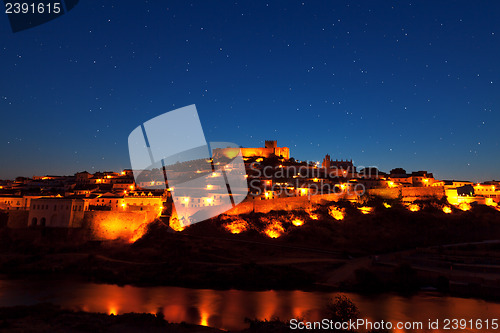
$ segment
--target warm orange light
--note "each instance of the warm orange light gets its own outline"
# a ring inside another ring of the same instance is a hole
[[[273,238],[277,238],[281,236],[284,232],[284,230],[282,226],[279,222],[275,222],[269,225],[268,225],[264,232],[268,237]]]
[[[211,190],[213,187],[213,185],[207,184],[206,186],[207,190]]]
[[[358,208],[361,212],[361,213],[365,214],[369,214],[373,211],[373,207],[371,207],[363,206]]]
[[[210,204],[211,202],[212,204],[213,200],[212,198],[208,198],[207,197],[206,202]]]
[[[320,180],[317,178],[315,178],[314,177],[313,182],[317,182]]]
[[[111,315],[116,315],[118,314],[118,310],[116,306],[113,304],[114,305],[109,305],[108,308],[108,314]]]
[[[176,216],[172,215],[169,221],[169,226],[175,231],[181,231],[185,229],[185,227],[182,221]]]
[[[447,214],[452,213],[452,211],[451,207],[447,206],[443,206],[442,211],[443,209],[443,212]]]
[[[467,211],[471,209],[471,205],[470,204],[466,202],[461,202],[463,203],[458,204],[457,208],[461,209],[463,211]]]
[[[343,220],[345,216],[345,209],[343,208],[339,208],[335,206],[330,206],[328,209],[329,215],[333,217],[334,219],[339,220]]]
[[[298,226],[299,226],[303,225],[304,221],[298,218],[296,218],[292,220],[293,225]]]
[[[208,313],[203,311],[202,311],[201,315],[200,324],[202,326],[208,326]]]
[[[133,184],[132,186],[131,184],[129,187],[130,190],[133,190],[134,188]]]
[[[391,208],[391,205],[385,202],[383,204],[385,208]]]
[[[224,226],[225,229],[230,232],[234,234],[238,234],[244,231],[248,230],[249,226],[247,222],[246,221],[242,219],[237,219],[239,220],[232,221]]]
[[[408,205],[407,206],[407,207],[410,211],[415,212],[420,210],[420,209],[419,205],[413,203]]]
[[[147,230],[148,223],[143,223],[145,224],[141,224],[138,229],[135,230],[132,236],[129,240],[130,243],[134,243],[135,242],[139,239],[146,234]]]
[[[393,181],[389,181],[388,184],[389,188],[393,188],[398,186],[393,182]]]

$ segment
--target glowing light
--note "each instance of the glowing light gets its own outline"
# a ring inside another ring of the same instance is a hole
[[[114,305],[109,305],[108,308],[108,315],[116,315],[118,314],[118,310],[116,306]]]
[[[133,184],[132,186],[131,184],[129,187],[130,190],[133,190],[134,188]]]
[[[358,208],[361,212],[361,213],[365,214],[369,214],[373,211],[373,207],[371,207],[363,206]]]
[[[393,181],[389,181],[388,184],[389,188],[393,188],[398,186],[393,182]]]
[[[123,171],[122,170],[121,175],[125,175],[126,173],[127,172]]]
[[[303,225],[304,221],[298,218],[296,218],[292,220],[292,224],[296,226],[300,226]]]
[[[452,213],[452,211],[451,207],[447,206],[443,206],[442,211],[443,209],[443,212],[447,214]]]
[[[318,220],[318,218],[319,218],[317,214],[313,213],[312,212],[311,210],[307,209],[306,211],[309,216],[312,220]]]
[[[407,207],[410,211],[415,212],[420,210],[420,206],[416,204],[412,203],[408,205],[407,206]]]
[[[135,230],[133,235],[132,236],[129,240],[130,243],[134,243],[135,242],[147,233],[147,228],[149,223],[146,223],[142,224]]]
[[[201,314],[200,325],[203,326],[208,326],[208,313],[203,311]]]
[[[330,206],[328,209],[329,215],[333,217],[334,219],[339,220],[343,220],[345,216],[345,209],[343,208],[339,208],[335,206]]]
[[[175,231],[182,231],[186,228],[185,227],[182,221],[176,216],[172,215],[169,221],[169,226]]]
[[[186,197],[182,200],[186,203],[190,202],[189,201],[189,197]]]
[[[282,226],[279,222],[275,222],[269,225],[268,225],[264,232],[268,237],[273,238],[277,238],[281,236],[284,232],[284,228]]]
[[[213,200],[212,198],[208,198],[207,197],[206,202],[210,204],[211,202],[212,204]]]
[[[320,180],[317,178],[315,178],[314,177],[313,182],[317,182]]]
[[[207,184],[206,187],[208,190],[212,189],[213,187],[213,185]]]
[[[463,203],[458,204],[457,208],[458,208],[463,211],[467,211],[471,209],[471,205],[470,204],[466,202],[461,202]]]
[[[238,234],[244,231],[248,230],[249,226],[247,222],[246,221],[242,219],[237,219],[239,220],[232,221],[224,226],[225,229],[230,232],[234,234]]]
[[[391,208],[391,205],[385,202],[383,204],[385,208]]]

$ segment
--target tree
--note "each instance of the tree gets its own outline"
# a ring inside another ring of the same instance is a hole
[[[346,322],[350,320],[357,320],[360,314],[357,307],[347,296],[343,295],[335,296],[335,299],[330,299],[326,307],[327,309],[327,314],[329,318],[335,322]]]

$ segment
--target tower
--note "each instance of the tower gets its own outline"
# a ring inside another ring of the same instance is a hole
[[[331,161],[330,156],[331,155],[327,154],[324,159],[322,165],[323,168],[328,169],[329,169],[331,165]]]
[[[265,148],[277,148],[277,140],[265,140]]]

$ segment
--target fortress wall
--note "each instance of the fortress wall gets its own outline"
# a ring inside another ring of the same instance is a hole
[[[445,196],[445,192],[444,187],[402,187],[401,191],[403,198],[403,200],[408,201],[416,200],[429,199],[436,197],[439,199]]]
[[[28,221],[29,211],[23,210],[16,211],[10,210],[8,213],[7,227],[10,228],[14,229],[19,228],[27,228],[28,226]]]
[[[351,197],[347,197],[343,194],[325,194],[319,195],[294,197],[278,198],[266,200],[260,200],[259,198],[241,203],[229,211],[224,214],[235,215],[251,213],[253,211],[260,213],[267,213],[273,210],[288,210],[309,209],[316,204],[323,204],[328,201],[337,201],[344,198],[347,199],[352,199]]]
[[[88,211],[85,212],[83,224],[91,230],[91,236],[93,239],[104,240],[108,240],[122,238],[127,240],[133,237],[134,233],[143,225],[145,225],[153,221],[158,215],[158,211],[129,211],[125,212],[107,211]]]
[[[368,190],[368,194],[380,197],[384,199],[397,199],[401,193],[399,188],[379,188],[377,189],[370,189]]]

